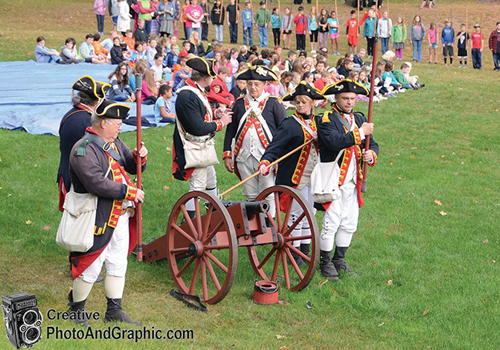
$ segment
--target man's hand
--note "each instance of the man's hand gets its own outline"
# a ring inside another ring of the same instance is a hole
[[[374,160],[372,151],[369,150],[367,151],[363,149],[362,154],[363,152],[363,161],[369,164],[372,164]]]
[[[142,158],[147,157],[145,156],[149,153],[148,152],[147,148],[144,147],[144,142],[141,142],[141,147],[139,152],[139,156]],[[133,153],[137,153],[137,148],[135,148],[133,152]]]
[[[234,171],[234,165],[232,160],[231,157],[226,157],[224,160],[225,168],[226,166],[227,171],[233,173]]]
[[[372,123],[363,123],[361,127],[366,137],[372,134],[373,132],[374,124]]]
[[[260,174],[263,176],[267,176],[269,174],[269,170],[270,170],[269,166],[265,165],[266,164],[261,164],[259,167]]]
[[[139,189],[137,191],[135,202],[138,203],[143,203],[144,201],[144,197],[145,195],[143,190]]]
[[[227,126],[230,122],[231,124],[232,118],[232,112],[230,110],[226,110],[221,116],[220,119],[224,126]]]

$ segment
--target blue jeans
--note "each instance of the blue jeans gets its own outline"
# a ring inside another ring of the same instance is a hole
[[[150,36],[151,30],[151,26],[152,20],[148,20],[150,21],[145,21],[145,26],[144,28],[146,32],[148,39]]]
[[[493,53],[493,58],[495,69],[496,70],[500,70],[499,62],[500,60],[500,53]]]
[[[253,27],[249,27],[247,28],[243,28],[243,44],[246,45],[252,46],[253,44]],[[247,42],[247,37],[248,39],[248,45]]]
[[[412,40],[413,46],[413,60],[420,62],[422,61],[422,40]]]
[[[200,39],[202,34],[201,28],[188,28],[190,27],[186,28],[186,30],[187,38],[185,39],[189,40],[191,36],[191,33],[194,31],[198,31]]]
[[[122,93],[120,94],[114,95],[112,98],[113,101],[122,102],[126,101],[129,97],[129,94],[127,93]]]
[[[389,49],[389,38],[381,38],[381,45],[382,55],[386,53]]]
[[[230,23],[229,28],[230,38],[230,42],[231,44],[235,44],[237,43],[238,31],[238,24],[236,23]]]
[[[268,46],[268,27],[264,26],[258,25],[259,44],[259,47],[263,47],[267,48]]]
[[[481,53],[480,49],[472,49],[473,68],[476,69],[481,69],[482,67],[482,51]]]
[[[223,25],[214,25],[215,29],[216,36],[216,40],[220,42],[221,44],[223,41]]]
[[[104,32],[104,24],[105,16],[103,15],[96,15],[97,19],[97,21],[98,33],[103,34]]]

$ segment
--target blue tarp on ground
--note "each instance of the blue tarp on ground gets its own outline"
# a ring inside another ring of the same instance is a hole
[[[117,67],[107,64],[103,65],[81,64],[66,65],[37,63],[33,61],[24,61],[20,62],[0,62],[0,127],[10,129],[23,129],[32,134],[50,134],[58,136],[58,131],[60,122],[65,113],[71,108],[71,88],[74,82],[83,75],[90,75],[96,80],[107,82],[109,74]],[[154,124],[154,109],[152,105],[142,105],[142,116],[147,118],[150,122]],[[131,104],[130,116],[136,116],[136,104]],[[123,131],[133,131],[135,127],[123,124]],[[158,124],[162,126],[167,124]]]

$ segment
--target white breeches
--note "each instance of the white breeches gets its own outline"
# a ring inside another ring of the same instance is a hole
[[[292,232],[291,235],[293,237],[310,235],[311,231],[307,217],[304,217],[297,225]],[[312,219],[315,220],[315,215],[316,211],[313,206],[314,205],[311,188],[310,184],[297,191],[304,197],[305,201],[305,205],[309,206],[312,211]],[[292,206],[290,217],[288,221],[289,228],[304,211],[298,203],[297,201],[293,201]],[[298,247],[302,244],[311,244],[311,239],[304,239],[302,240],[297,240],[293,241],[293,246]]]

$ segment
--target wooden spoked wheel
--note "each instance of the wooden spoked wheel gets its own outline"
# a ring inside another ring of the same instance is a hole
[[[182,292],[196,295],[209,304],[215,304],[224,298],[231,288],[236,272],[238,252],[237,240],[232,220],[227,210],[219,199],[205,192],[199,191],[193,191],[182,196],[175,205],[170,215],[167,230],[167,257],[170,270],[174,281]],[[186,206],[190,200],[194,201],[195,213],[188,213]]]
[[[312,279],[317,268],[319,257],[319,249],[318,228],[313,211],[299,192],[287,186],[273,186],[260,193],[256,200],[261,202],[270,196],[274,197],[276,212],[274,217],[271,210],[266,214],[270,225],[274,228],[276,235],[276,243],[270,245],[254,246],[248,247],[249,256],[255,272],[263,279],[267,280],[276,281],[278,276],[283,278],[287,288],[293,291],[297,291],[306,287]],[[310,258],[293,245],[293,241],[300,241],[310,239]],[[304,218],[310,227],[310,233],[300,233],[292,237],[292,232]],[[301,257],[306,265],[299,267],[292,255],[292,252]],[[292,207],[294,203],[301,209],[296,210],[295,220],[291,219],[292,215]]]

